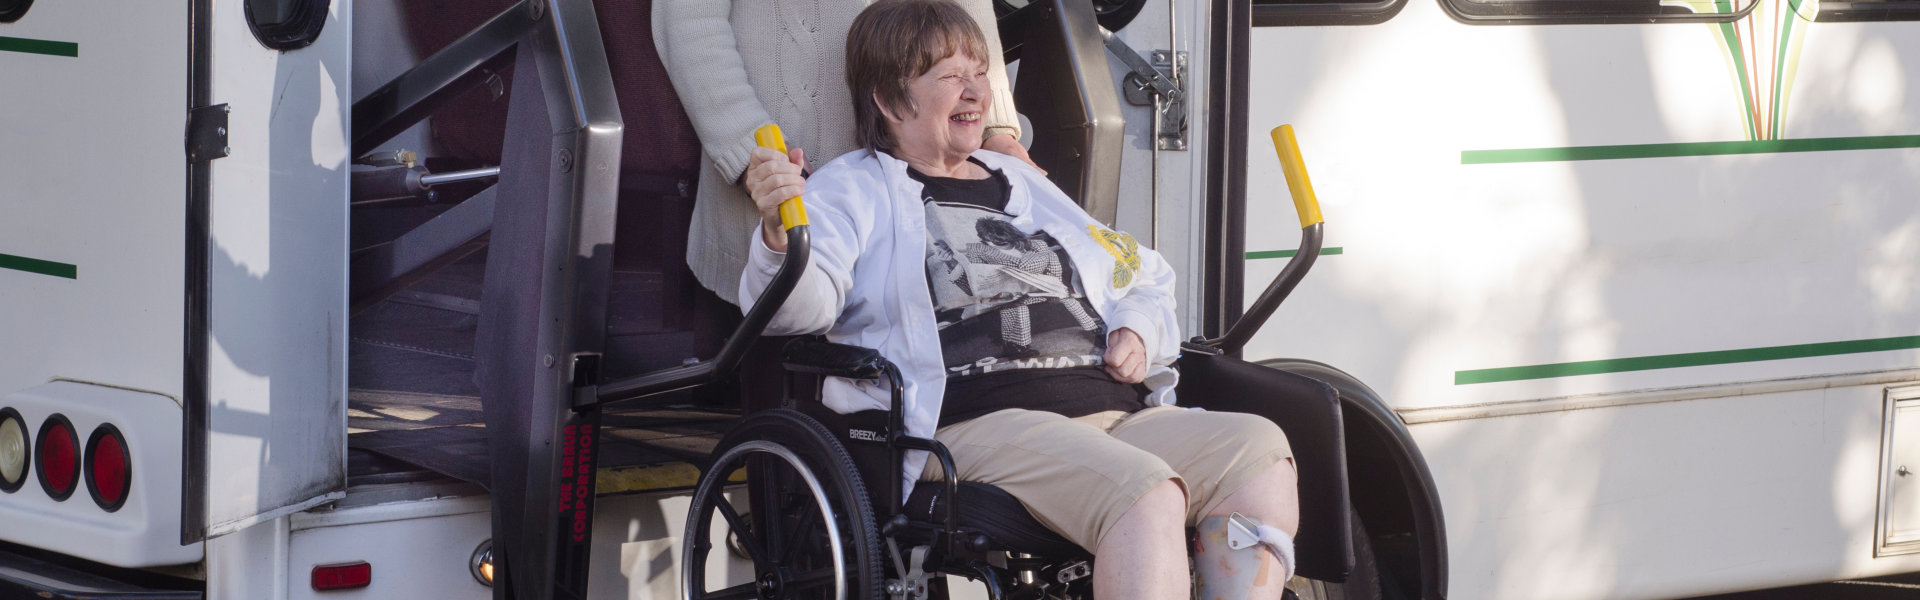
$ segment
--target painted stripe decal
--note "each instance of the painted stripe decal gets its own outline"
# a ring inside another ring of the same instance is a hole
[[[0,36],[0,51],[70,57],[78,57],[78,43],[64,42]]]
[[[1674,368],[1728,364],[1911,349],[1920,349],[1920,336],[1897,337],[1673,354],[1499,368],[1456,371],[1454,385],[1462,385]]]
[[[1281,258],[1291,258],[1297,254],[1297,250],[1274,250],[1270,251],[1262,251],[1246,252],[1244,258],[1247,260],[1251,260]],[[1320,255],[1325,256],[1343,254],[1343,247],[1328,247],[1322,249]]]
[[[0,254],[0,269],[8,269],[71,279],[77,279],[77,265],[43,260],[5,254]]]
[[[1704,142],[1491,150],[1469,150],[1460,152],[1462,165],[1597,160],[1803,152],[1913,148],[1920,147],[1920,135],[1847,137],[1717,142]]]

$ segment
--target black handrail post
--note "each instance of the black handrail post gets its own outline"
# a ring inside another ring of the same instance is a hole
[[[1230,355],[1238,355],[1245,345],[1290,294],[1311,268],[1321,251],[1324,223],[1315,223],[1302,229],[1301,242],[1295,255],[1262,293],[1254,303],[1230,328],[1224,335],[1214,339],[1197,340],[1201,344],[1217,348]]]
[[[702,385],[732,373],[753,343],[758,340],[776,312],[782,307],[802,276],[810,259],[810,234],[808,225],[798,225],[787,229],[788,247],[781,266],[769,284],[749,309],[741,324],[729,337],[718,354],[713,359],[660,370],[598,385],[592,394],[583,394],[575,400],[575,409],[586,409]]]

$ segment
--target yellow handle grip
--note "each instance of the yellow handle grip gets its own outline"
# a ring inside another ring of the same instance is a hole
[[[1291,125],[1282,125],[1272,130],[1271,135],[1303,229],[1323,222],[1321,211],[1314,193]]]
[[[797,226],[807,225],[808,221],[802,200],[800,196],[796,196],[780,203],[779,214],[783,227],[790,229]],[[757,145],[777,151],[785,155],[788,151],[781,131],[778,125],[768,124],[756,130],[754,136]]]

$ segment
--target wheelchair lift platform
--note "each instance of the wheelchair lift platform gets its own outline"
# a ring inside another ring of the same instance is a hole
[[[350,324],[349,407],[349,481],[352,485],[418,481],[445,477],[488,487],[490,455],[479,390],[475,382],[474,342],[478,308],[480,261],[456,264],[356,316]],[[602,416],[596,490],[599,495],[667,491],[693,487],[699,474],[693,463],[710,453],[721,435],[742,415],[737,408],[705,405],[689,393],[680,401],[609,407]]]

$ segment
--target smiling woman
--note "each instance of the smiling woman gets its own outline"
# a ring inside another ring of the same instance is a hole
[[[1180,339],[1172,268],[1157,252],[1098,222],[1033,166],[1015,157],[982,148],[981,116],[994,109],[983,34],[960,7],[945,0],[879,0],[856,16],[847,38],[846,73],[861,148],[829,162],[808,180],[775,150],[757,151],[745,180],[764,221],[758,243],[751,243],[738,298],[745,307],[769,287],[784,260],[778,206],[802,192],[810,214],[812,261],[766,329],[775,334],[824,334],[837,343],[866,348],[899,365],[898,395],[835,377],[824,382],[820,403],[842,415],[893,408],[910,436],[942,443],[949,452],[939,463],[912,456],[894,463],[877,486],[890,492],[948,478],[991,486],[1012,497],[1050,531],[1099,559],[1091,576],[1094,593],[1103,598],[1168,598],[1190,594],[1195,576],[1203,597],[1277,599],[1294,571],[1292,536],[1299,525],[1296,478],[1287,436],[1271,421],[1251,414],[1189,411],[1172,406]],[[1185,528],[1197,528],[1202,559],[1189,575]],[[1229,542],[1229,522],[1245,534],[1238,545]]]

